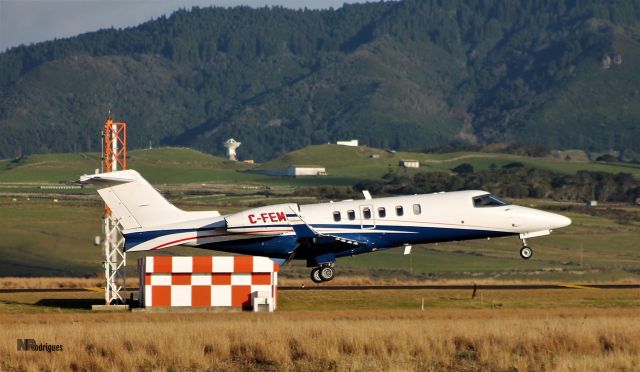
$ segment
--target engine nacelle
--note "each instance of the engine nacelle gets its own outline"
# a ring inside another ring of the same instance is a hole
[[[264,235],[280,235],[284,233],[293,231],[288,220],[287,215],[296,214],[298,209],[298,205],[294,203],[288,203],[255,208],[251,209],[227,216],[225,220],[228,232],[249,233]]]

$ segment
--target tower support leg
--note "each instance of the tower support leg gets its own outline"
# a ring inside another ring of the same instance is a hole
[[[126,287],[126,254],[124,251],[124,238],[120,232],[116,220],[110,216],[104,218],[104,259],[105,281],[105,302],[107,305],[124,304],[122,294]]]

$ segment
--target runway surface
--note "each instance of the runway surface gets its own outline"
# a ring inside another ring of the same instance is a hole
[[[528,290],[551,289],[629,289],[640,288],[640,284],[584,284],[562,283],[554,284],[512,284],[480,285],[474,286],[473,284],[469,285],[392,285],[384,286],[380,285],[362,286],[326,286],[322,285],[296,286],[279,286],[278,290],[467,290],[471,289],[496,290]]]
[[[514,284],[474,285],[391,285],[344,286],[318,285],[312,284],[301,286],[279,286],[277,290],[284,291],[303,291],[322,290],[326,291],[337,290],[445,290],[473,290],[474,288],[478,290],[531,290],[554,289],[640,289],[640,284],[584,284],[562,283],[555,283],[553,284]],[[101,292],[102,288],[56,288],[52,289],[0,289],[0,293],[30,293],[79,292],[90,291]],[[139,288],[126,288],[126,291],[137,291]]]

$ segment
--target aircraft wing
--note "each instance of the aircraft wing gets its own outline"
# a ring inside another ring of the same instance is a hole
[[[304,218],[294,211],[293,208],[289,208],[293,214],[287,214],[288,219],[298,238],[331,238],[336,242],[349,244],[357,246],[360,245],[368,245],[367,242],[351,239],[346,238],[329,234],[322,234],[317,231],[303,219]]]

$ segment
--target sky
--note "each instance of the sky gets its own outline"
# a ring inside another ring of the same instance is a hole
[[[163,15],[168,15],[181,8],[189,9],[194,6],[204,7],[211,6],[231,6],[246,5],[254,7],[271,6],[283,6],[291,8],[338,8],[344,3],[366,2],[363,0],[185,0],[181,1],[175,0],[0,0],[0,52],[18,45],[74,36],[83,33],[111,27],[119,28],[133,26]]]

